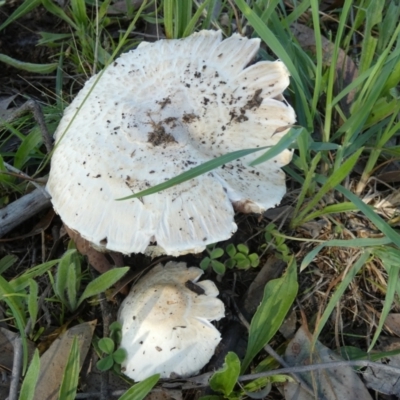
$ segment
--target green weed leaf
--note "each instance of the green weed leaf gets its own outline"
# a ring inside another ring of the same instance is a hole
[[[133,386],[117,400],[140,400],[144,399],[147,394],[149,393],[159,380],[160,376],[158,373],[138,383]]]
[[[81,296],[78,302],[78,306],[86,299],[93,296],[105,291],[118,281],[121,277],[125,275],[130,268],[128,267],[121,268],[116,268],[106,272],[98,277],[93,281],[88,284],[85,290]]]
[[[240,361],[237,355],[232,352],[228,352],[225,358],[225,362],[221,369],[213,374],[210,380],[210,387],[215,391],[223,393],[225,396],[229,396],[233,390],[239,376],[240,372]]]
[[[78,384],[79,373],[80,367],[80,356],[79,351],[78,340],[76,336],[75,336],[72,344],[70,353],[64,373],[59,393],[59,398],[65,400],[74,400],[76,395]]]
[[[248,346],[245,357],[242,364],[242,373],[244,373],[253,359],[258,353],[273,337],[281,325],[295,298],[298,290],[297,275],[297,266],[293,257],[286,271],[282,277],[278,279],[272,280],[267,284],[264,290],[264,295],[262,301],[255,314],[251,322],[249,334]]]
[[[36,349],[22,384],[20,393],[19,400],[33,400],[35,393],[35,388],[38,380],[40,369],[40,362],[39,351]]]
[[[115,345],[112,339],[108,338],[103,338],[101,339],[100,339],[98,344],[101,351],[102,351],[107,354],[112,354],[114,351]]]
[[[57,63],[43,64],[37,64],[19,61],[4,54],[0,53],[0,62],[10,65],[15,68],[19,69],[38,74],[48,74],[52,72],[56,69],[58,65]]]

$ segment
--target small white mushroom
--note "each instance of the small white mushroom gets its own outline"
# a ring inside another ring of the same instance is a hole
[[[164,191],[140,199],[116,200],[163,182],[202,163],[232,151],[274,145],[288,130],[284,128],[295,122],[294,110],[283,100],[282,93],[289,84],[289,73],[282,62],[263,61],[249,66],[259,48],[260,40],[246,38],[236,34],[224,41],[218,31],[202,31],[182,40],[163,40],[153,43],[142,43],[137,49],[124,54],[100,74],[91,78],[66,110],[55,134],[57,145],[53,156],[47,190],[51,194],[53,206],[66,225],[98,247],[127,254],[145,252],[149,244],[156,243],[163,253],[173,255],[202,252],[207,244],[225,240],[237,229],[234,219],[234,206],[238,211],[259,213],[278,204],[286,191],[284,174],[280,168],[290,162],[293,153],[286,150],[272,160],[255,167],[247,165],[261,154],[254,154],[227,164],[211,172]]]
[[[224,306],[221,300],[217,299],[218,290],[213,282],[209,281],[196,282],[204,272],[200,269],[195,267],[187,268],[185,263],[168,262],[164,267],[160,264],[155,267],[133,287],[121,306],[118,319],[122,326],[122,336],[121,347],[125,349],[128,356],[122,364],[122,369],[125,374],[135,381],[140,381],[158,372],[164,378],[169,378],[172,373],[184,377],[196,374],[211,358],[221,338],[220,333],[210,322],[224,317]]]

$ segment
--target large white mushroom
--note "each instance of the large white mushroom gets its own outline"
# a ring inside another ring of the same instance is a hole
[[[289,84],[289,74],[283,63],[264,61],[250,65],[259,48],[260,40],[246,38],[236,34],[224,41],[218,31],[202,31],[182,40],[163,40],[153,43],[141,43],[137,49],[124,54],[99,75],[91,78],[66,110],[55,135],[57,145],[53,156],[47,189],[52,197],[52,203],[66,225],[96,246],[126,254],[144,252],[149,245],[156,243],[164,253],[172,255],[201,252],[207,244],[228,239],[236,229],[234,210],[259,213],[278,204],[285,193],[285,178],[281,168],[291,161],[291,152],[285,151],[272,160],[253,168],[247,164],[261,154],[251,155],[227,164],[209,173],[158,193],[140,199],[116,200],[163,182],[206,161],[235,150],[273,145],[288,131],[283,128],[295,123],[295,111],[282,98],[282,93]]]
[[[220,333],[210,322],[224,317],[224,306],[221,300],[217,299],[218,290],[213,282],[209,281],[196,282],[204,272],[200,269],[195,267],[187,268],[185,263],[168,262],[164,267],[160,264],[155,267],[135,285],[120,307],[118,320],[122,325],[122,336],[121,347],[126,350],[127,356],[122,365],[122,369],[125,374],[136,381],[140,381],[158,372],[164,378],[168,378],[173,374],[185,377],[196,374],[211,358],[221,338]]]

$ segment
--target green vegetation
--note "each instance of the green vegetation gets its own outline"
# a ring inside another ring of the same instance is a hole
[[[352,341],[364,355],[373,356],[373,350],[388,315],[399,307],[400,203],[393,195],[399,191],[399,177],[390,179],[390,172],[399,174],[400,148],[399,140],[400,126],[400,1],[344,0],[339,8],[320,10],[324,2],[309,0],[284,2],[277,0],[188,1],[168,0],[138,2],[139,8],[127,0],[119,10],[113,1],[72,0],[62,7],[52,0],[25,0],[0,26],[1,34],[34,10],[45,12],[58,22],[60,30],[40,33],[39,47],[49,50],[50,58],[33,64],[0,53],[0,68],[7,65],[37,74],[46,74],[53,79],[52,93],[43,90],[41,101],[46,125],[50,133],[54,132],[63,110],[88,78],[110,64],[121,53],[137,46],[146,27],[152,27],[168,38],[181,38],[201,29],[221,29],[226,37],[236,31],[254,37],[259,37],[268,45],[260,51],[259,59],[282,59],[291,73],[291,85],[285,95],[296,111],[298,123],[275,147],[266,150],[256,162],[261,163],[288,147],[293,150],[293,162],[284,169],[289,178],[287,196],[284,201],[291,211],[271,221],[263,218],[257,223],[250,219],[254,235],[245,245],[242,238],[228,245],[216,244],[208,248],[200,264],[201,268],[217,273],[223,281],[234,273],[252,273],[272,255],[288,264],[282,277],[268,281],[260,304],[250,323],[247,350],[242,362],[235,353],[228,353],[223,367],[213,375],[209,383],[216,394],[202,399],[241,399],[252,393],[267,389],[271,383],[292,380],[287,374],[255,379],[243,386],[237,384],[240,374],[269,371],[279,367],[263,350],[268,343],[278,348],[284,342],[276,334],[297,299],[306,309],[310,296],[321,305],[307,314],[312,340],[330,344],[334,335],[333,311],[353,305],[349,326],[359,319],[367,343]],[[28,339],[38,342],[43,333],[41,301],[51,308],[52,320],[61,326],[70,317],[85,319],[85,314],[79,315],[79,310],[93,306],[89,301],[115,284],[129,268],[114,269],[95,279],[89,278],[88,267],[72,246],[58,259],[31,261],[32,255],[12,255],[12,244],[0,249],[0,298],[6,322],[18,331],[22,340],[24,382],[20,393],[28,399],[36,383],[40,360],[36,351],[28,369]],[[25,113],[14,118],[0,107],[0,209],[28,190],[31,181],[10,170],[9,165],[39,183],[45,181],[51,154],[46,153],[40,129],[31,115]],[[155,187],[134,195],[141,197],[192,178],[259,149],[248,149],[243,142],[243,150],[220,157]],[[112,326],[110,338],[101,338],[96,345],[106,355],[97,365],[101,371],[112,369],[123,361],[123,353],[116,351],[118,327]],[[60,399],[75,398],[79,373],[79,351],[75,341],[60,390]],[[142,399],[157,383],[158,375],[131,387],[120,399]],[[372,300],[366,294],[369,290],[375,298],[372,308],[379,307],[372,317],[359,305]],[[349,328],[338,341],[338,352],[351,347],[343,338],[352,333]],[[320,278],[326,281],[322,287],[324,297],[312,288]],[[7,5],[0,1],[1,9]]]

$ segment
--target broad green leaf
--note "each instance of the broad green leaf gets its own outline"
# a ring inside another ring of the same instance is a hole
[[[114,363],[113,357],[111,355],[107,355],[107,356],[101,359],[96,363],[96,367],[101,371],[107,371],[113,367]]]
[[[127,355],[126,349],[120,348],[116,350],[112,355],[113,358],[116,363],[120,364],[126,359]]]
[[[31,323],[32,331],[36,322],[38,311],[38,285],[36,281],[30,278],[29,283],[28,305],[28,308],[29,314],[31,321]]]
[[[246,245],[242,244],[238,244],[237,246],[237,250],[244,254],[248,255],[249,253],[249,249]]]
[[[22,384],[19,397],[19,400],[33,400],[35,393],[35,388],[38,380],[40,369],[40,362],[39,351],[36,349]]]
[[[232,352],[228,352],[228,354],[226,355],[224,364],[221,369],[215,372],[211,378],[209,382],[210,386],[214,391],[223,393],[226,396],[230,396],[229,395],[233,390],[237,382],[240,372],[240,361],[237,355]]]
[[[79,375],[80,367],[80,358],[78,342],[77,336],[75,336],[72,344],[70,353],[64,373],[62,382],[60,388],[59,394],[59,398],[63,400],[75,400],[78,384]]]
[[[88,284],[85,290],[79,299],[78,306],[86,299],[93,296],[105,291],[109,288],[115,283],[123,276],[129,271],[130,267],[124,267],[122,268],[116,268],[108,271],[98,277],[93,281]]]
[[[297,266],[293,257],[286,271],[282,277],[268,282],[264,290],[264,295],[262,301],[255,314],[251,322],[249,334],[248,346],[245,357],[242,363],[242,368],[241,373],[245,372],[253,359],[258,353],[273,337],[281,325],[295,298],[298,290],[297,275]]]
[[[215,259],[219,258],[224,254],[224,250],[221,248],[216,248],[211,252],[210,257],[211,259]]]
[[[226,247],[226,251],[229,256],[232,257],[236,254],[237,251],[234,245],[232,243],[230,244]]]
[[[7,255],[1,259],[0,260],[0,275],[2,274],[16,262],[18,258],[15,256],[11,255]]]
[[[224,274],[226,269],[224,264],[220,262],[215,260],[211,260],[211,264],[214,270],[217,274],[222,275]]]
[[[159,380],[160,376],[158,373],[138,383],[133,386],[122,395],[118,400],[140,400],[144,399],[147,394],[149,393]]]
[[[43,142],[43,138],[39,129],[33,129],[23,140],[19,146],[14,159],[14,167],[18,169],[22,169],[23,167],[32,155],[33,152],[38,149],[39,145]]]
[[[109,354],[113,353],[115,346],[115,345],[112,339],[108,338],[102,338],[101,340],[100,338],[98,345],[101,351],[107,354]]]
[[[30,72],[38,74],[48,74],[54,71],[57,67],[58,63],[42,64],[37,64],[19,61],[4,54],[0,53],[0,62],[2,62],[12,66],[12,67]]]

